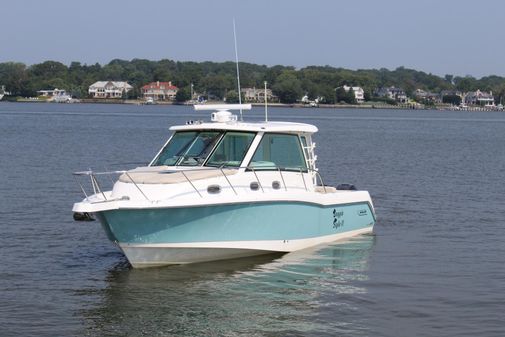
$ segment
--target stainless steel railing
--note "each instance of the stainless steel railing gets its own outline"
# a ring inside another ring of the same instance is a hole
[[[79,176],[89,176],[94,196],[99,193],[105,201],[114,201],[120,199],[111,199],[107,197],[98,179],[99,176],[123,175],[123,173],[147,201],[152,201],[146,194],[139,185],[132,177],[129,173],[164,173],[181,174],[194,191],[202,198],[204,197],[198,188],[194,185],[194,180],[202,180],[197,178],[193,180],[185,173],[200,171],[219,171],[226,181],[228,185],[235,195],[238,195],[236,187],[232,183],[224,171],[224,169],[244,169],[253,173],[260,188],[263,193],[265,192],[258,173],[263,173],[277,171],[284,187],[284,191],[288,191],[288,187],[284,178],[283,172],[299,172],[303,183],[304,189],[308,192],[308,188],[304,173],[309,172],[315,176],[315,185],[323,187],[324,194],[328,192],[319,171],[308,168],[283,168],[276,166],[263,166],[259,167],[249,166],[234,167],[223,166],[219,167],[208,167],[196,169],[176,170],[154,171],[144,170],[146,171],[129,171],[123,170],[96,172],[91,170],[85,171],[74,172],[73,176],[87,200],[89,196],[81,182],[76,178]],[[316,184],[319,180],[320,185]]]

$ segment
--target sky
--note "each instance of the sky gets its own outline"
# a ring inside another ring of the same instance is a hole
[[[503,38],[505,24],[505,1],[499,0],[358,0],[313,0],[309,1],[295,0],[192,0],[180,1],[164,0],[124,1],[108,0],[18,0],[0,2],[0,62],[15,61],[30,65],[52,59],[68,64],[73,61],[89,64],[99,63],[105,64],[115,58],[124,59],[143,58],[151,60],[170,59],[178,61],[234,61],[233,17],[236,21],[238,50],[240,61],[271,66],[279,64],[299,68],[311,65],[341,67],[350,69],[395,68],[402,66],[442,76],[446,74],[480,77],[490,75],[505,76],[505,44]]]

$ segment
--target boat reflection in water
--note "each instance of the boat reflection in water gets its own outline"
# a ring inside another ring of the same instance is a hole
[[[308,249],[283,255],[273,254],[233,260],[148,269],[130,269],[126,263],[122,263],[109,272],[106,281],[106,288],[100,291],[103,298],[103,306],[82,311],[86,335],[130,335],[163,336],[167,335],[190,336],[250,335],[323,334],[337,331],[343,327],[348,332],[353,330],[362,331],[363,327],[348,321],[343,321],[337,316],[332,320],[320,319],[330,305],[333,312],[355,310],[353,304],[367,291],[366,286],[369,256],[376,237],[365,235],[342,242]]]

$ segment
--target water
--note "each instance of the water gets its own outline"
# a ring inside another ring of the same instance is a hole
[[[377,110],[270,109],[270,119],[311,122],[321,129],[316,139],[320,170],[327,184],[352,183],[371,192],[375,202],[378,219],[374,236],[362,236],[349,241],[285,255],[274,255],[224,262],[133,271],[122,255],[107,240],[98,223],[77,223],[72,221],[71,205],[82,196],[70,172],[91,168],[99,170],[133,166],[148,162],[168,136],[167,126],[191,119],[207,119],[206,112],[197,113],[186,107],[161,106],[22,104],[0,103],[0,110],[0,326],[1,336],[401,336],[505,336],[505,198],[503,190],[505,178],[505,113],[459,112]],[[246,118],[259,119],[263,112],[259,109],[246,113]]]

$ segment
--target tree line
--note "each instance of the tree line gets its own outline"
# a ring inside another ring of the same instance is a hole
[[[18,62],[8,62],[0,63],[0,85],[4,85],[12,95],[26,97],[35,96],[38,90],[59,88],[64,89],[75,98],[87,98],[88,88],[92,83],[102,80],[127,81],[135,88],[128,93],[128,98],[140,97],[140,88],[147,83],[155,81],[170,81],[182,91],[180,97],[188,97],[191,83],[195,92],[217,99],[236,96],[236,87],[235,62],[182,62],[165,59],[157,61],[141,59],[125,60],[115,59],[104,65],[98,63],[89,65],[74,61],[68,66],[58,61],[47,61],[29,66]],[[498,76],[487,76],[479,79],[469,76],[456,76],[450,75],[440,76],[402,67],[393,70],[383,69],[366,69],[352,70],[327,66],[310,66],[299,69],[293,67],[280,65],[270,66],[240,62],[241,86],[262,88],[265,81],[282,103],[294,103],[306,94],[310,99],[321,98],[321,103],[333,103],[351,99],[335,89],[344,85],[362,87],[365,92],[365,100],[372,100],[375,88],[393,86],[401,88],[411,97],[417,88],[437,93],[443,90],[458,90],[464,92],[477,90],[492,91],[498,102],[505,96],[505,78]]]

